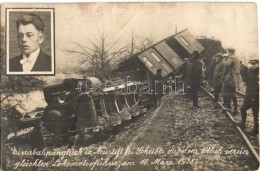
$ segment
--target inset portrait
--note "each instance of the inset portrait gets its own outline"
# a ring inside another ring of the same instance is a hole
[[[7,9],[6,12],[6,55],[6,73],[9,75],[54,75],[55,73],[54,33],[54,9]]]

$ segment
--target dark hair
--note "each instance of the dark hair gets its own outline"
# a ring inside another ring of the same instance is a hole
[[[42,31],[43,33],[44,29],[44,25],[45,26],[42,19],[37,15],[32,13],[24,15],[16,21],[16,28],[18,29],[21,24],[23,25],[32,24],[33,24],[38,31]]]

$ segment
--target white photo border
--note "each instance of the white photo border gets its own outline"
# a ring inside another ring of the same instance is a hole
[[[45,76],[51,76],[55,75],[55,68],[56,64],[55,57],[55,12],[54,8],[6,8],[6,13],[5,11],[6,18],[5,24],[6,26],[5,34],[6,32],[6,62],[5,60],[6,66],[6,75],[26,75]],[[51,42],[51,52],[50,57],[51,55],[51,61],[52,65],[51,67],[51,71],[42,71],[44,72],[39,71],[23,72],[19,72],[9,71],[9,61],[10,57],[9,52],[10,45],[9,44],[9,25],[10,27],[9,18],[10,20],[9,15],[10,12],[50,12],[51,14],[51,26],[50,30]]]

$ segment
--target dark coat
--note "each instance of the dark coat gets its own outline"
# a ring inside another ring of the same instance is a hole
[[[246,80],[248,69],[245,65],[242,64],[240,67],[240,74],[243,82],[247,81]]]
[[[162,73],[156,73],[152,79],[151,80],[151,85],[153,90],[153,94],[156,92],[157,95],[162,96],[163,96],[163,83],[162,83],[164,80],[161,74]]]
[[[52,70],[52,64],[51,57],[43,52],[41,49],[40,52],[34,65],[31,71],[45,71],[47,72]],[[23,59],[23,55],[21,54],[18,56],[14,57],[9,60],[9,71],[12,72],[23,72],[23,68],[21,63],[19,61]]]
[[[259,68],[255,69],[248,69],[247,76],[245,78],[246,87],[245,98],[249,100],[255,99],[255,100],[259,98]]]
[[[193,61],[192,65],[190,71],[189,69],[188,77],[190,80],[191,87],[192,86],[199,86],[201,84],[202,78],[202,71],[203,73],[202,69],[203,65],[201,61],[200,60],[197,60]]]
[[[185,82],[187,86],[190,86],[190,77],[189,79],[190,74],[189,74],[192,64],[193,63],[189,63],[186,67],[186,71]]]

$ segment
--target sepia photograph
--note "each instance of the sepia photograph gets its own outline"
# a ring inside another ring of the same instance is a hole
[[[6,61],[7,65],[7,74],[26,75],[54,75],[54,26],[53,21],[54,9],[6,9],[6,16],[7,25],[6,29],[7,37],[7,44],[6,48],[7,52],[7,57]]]
[[[145,2],[110,2],[103,3],[1,3],[1,115],[1,170],[6,171],[221,171],[250,171],[259,170],[259,64],[257,4],[246,2],[155,2],[151,3]]]

